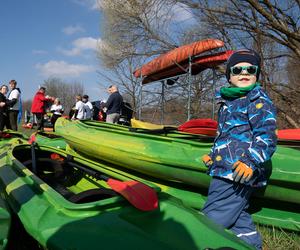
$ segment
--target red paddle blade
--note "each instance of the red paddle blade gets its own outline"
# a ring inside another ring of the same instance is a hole
[[[29,144],[33,144],[31,143],[36,142],[36,137],[34,132],[30,137],[28,141]]]
[[[64,158],[60,156],[60,155],[56,153],[52,153],[50,156],[51,159],[53,160],[62,161],[60,162],[64,161]]]
[[[2,133],[2,136],[0,137],[5,138],[12,138],[12,135],[8,133]]]
[[[108,179],[107,183],[112,189],[118,193],[119,193],[125,198],[134,206],[138,209],[144,211],[149,211],[154,210],[158,208],[158,200],[156,192],[153,189],[146,185],[142,183],[135,181],[126,181],[124,182],[113,179]]]

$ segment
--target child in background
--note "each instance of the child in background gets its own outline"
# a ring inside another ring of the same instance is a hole
[[[63,107],[60,102],[59,98],[57,98],[54,100],[54,104],[51,106],[50,111],[54,114],[51,117],[51,123],[53,126],[53,131],[55,131],[54,126],[57,119],[62,116],[62,115],[64,111]]]
[[[84,119],[87,120],[91,120],[93,117],[93,112],[94,112],[92,103],[89,100],[89,96],[87,95],[83,95],[82,100],[83,104],[84,102],[85,108],[85,112]]]
[[[226,77],[231,86],[221,88],[220,93],[217,97],[219,100],[220,107],[218,117],[218,132],[210,153],[202,157],[203,161],[208,168],[208,173],[213,177],[209,188],[207,201],[203,209],[203,213],[217,223],[234,232],[237,236],[258,249],[262,249],[262,242],[260,234],[256,230],[255,226],[250,215],[247,211],[250,196],[256,188],[266,185],[271,172],[269,161],[276,149],[277,138],[275,133],[276,127],[276,118],[275,109],[271,100],[261,87],[257,81],[259,77],[261,60],[258,54],[254,51],[245,49],[234,52],[228,60],[226,72]]]
[[[71,119],[74,120],[83,120],[85,115],[85,106],[83,102],[82,101],[82,97],[81,95],[77,95],[76,98],[76,102],[74,110],[74,113]]]

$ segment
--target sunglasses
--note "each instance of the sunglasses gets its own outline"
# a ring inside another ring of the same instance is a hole
[[[250,66],[234,66],[230,68],[230,71],[232,75],[238,75],[242,73],[242,71],[246,70],[245,71],[249,74],[251,75],[255,75],[257,74],[258,66],[252,65]]]

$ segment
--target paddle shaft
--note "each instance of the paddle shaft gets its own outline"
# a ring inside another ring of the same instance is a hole
[[[89,175],[99,180],[101,180],[108,181],[109,179],[110,178],[106,176],[98,173],[97,171],[93,170],[90,169],[79,165],[73,162],[66,162],[71,166],[81,170],[85,172]]]
[[[33,173],[37,173],[36,162],[35,146],[35,142],[33,141],[31,145],[31,149],[32,163],[32,169]]]
[[[160,129],[151,129],[137,128],[129,127],[129,131],[132,132],[140,133],[151,134],[168,134],[170,132],[177,131],[177,128],[165,126],[166,127],[164,127]]]

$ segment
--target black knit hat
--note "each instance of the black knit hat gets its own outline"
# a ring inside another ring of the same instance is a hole
[[[243,62],[247,62],[253,65],[259,66],[258,67],[256,77],[258,81],[260,70],[261,59],[259,55],[259,54],[252,50],[244,49],[243,49],[235,51],[228,59],[227,62],[226,73],[226,77],[229,82],[230,76],[230,68],[239,63]]]

